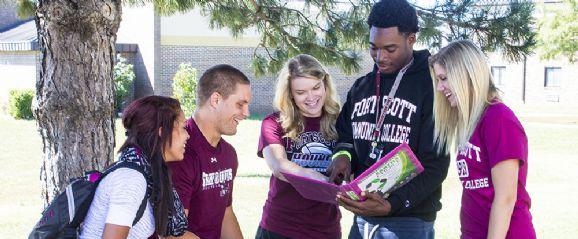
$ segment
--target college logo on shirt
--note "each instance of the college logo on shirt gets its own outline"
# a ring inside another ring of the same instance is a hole
[[[335,141],[329,141],[325,140],[320,132],[310,131],[312,132],[306,132],[299,135],[299,143],[293,143],[290,150],[291,156],[291,161],[297,164],[302,167],[306,168],[310,168],[319,172],[325,172],[327,167],[330,165],[331,161],[330,159],[332,152],[330,148],[326,145],[335,145]]]
[[[479,176],[474,175],[470,175],[468,163],[474,167],[476,167],[476,164],[483,162],[480,156],[480,147],[477,146],[468,142],[467,144],[460,148],[458,153],[457,166],[458,174],[460,178],[465,178],[461,182],[464,189],[474,190],[475,189],[485,188],[489,187],[489,181],[488,177],[484,177],[478,178]]]
[[[404,143],[409,144],[409,136],[411,132],[411,127],[403,125],[384,123],[381,127],[380,132],[381,132],[377,141],[380,142]],[[417,111],[417,106],[410,102],[400,98],[395,97],[391,102],[390,107],[386,113],[386,117],[396,117],[403,120],[409,125],[411,122],[412,116],[414,116]],[[375,118],[373,122],[361,121],[352,121],[353,139],[358,139],[370,141],[375,141],[376,139],[373,133],[376,127]],[[382,112],[376,112],[376,96],[374,95],[356,102],[350,117],[352,120],[355,118],[363,117],[369,114],[378,115]],[[385,104],[387,97],[382,97],[380,109],[381,110]]]
[[[203,190],[207,190],[216,188],[220,188],[221,191],[220,194],[221,197],[227,195],[228,192],[230,192],[230,183],[233,179],[233,172],[231,168],[219,171],[210,173],[202,172]]]
[[[411,118],[412,114],[417,112],[417,107],[412,103],[403,99],[396,97],[395,96],[391,102],[390,107],[386,113],[392,116],[396,116],[400,119],[405,119],[407,123],[411,123]],[[376,108],[376,101],[377,97],[374,95],[357,102],[354,104],[354,108],[351,115],[351,119],[354,119],[356,117],[361,117],[367,114],[375,114]],[[387,99],[387,97],[381,97],[381,101],[380,110],[383,109]],[[382,112],[378,112],[379,114]]]

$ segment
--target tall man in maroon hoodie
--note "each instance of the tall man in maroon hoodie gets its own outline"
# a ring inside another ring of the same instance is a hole
[[[186,128],[191,138],[186,142],[185,160],[168,165],[172,171],[173,183],[184,205],[188,218],[188,230],[203,239],[236,238],[242,238],[240,227],[232,208],[232,198],[233,182],[238,166],[237,156],[234,148],[220,136],[225,135],[236,135],[238,122],[245,119],[249,116],[248,106],[252,97],[249,79],[240,71],[228,65],[217,65],[207,70],[201,77],[197,86],[197,108],[192,117],[186,123]]]

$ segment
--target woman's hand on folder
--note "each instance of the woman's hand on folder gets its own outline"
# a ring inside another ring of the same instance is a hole
[[[329,176],[329,181],[330,183],[334,183],[338,185],[341,185],[343,181],[347,181],[350,179],[351,171],[351,165],[348,157],[344,155],[340,155],[335,158],[327,169],[327,172]]]
[[[356,201],[352,200],[340,192],[338,193],[337,197],[337,201],[341,206],[350,211],[356,215],[363,216],[386,216],[390,213],[391,209],[391,204],[380,195],[377,193],[372,193],[365,191],[360,194],[365,197],[365,201]]]
[[[288,182],[285,178],[282,173],[288,173],[317,180],[319,181],[328,182],[328,177],[312,169],[304,168],[293,162],[287,159],[287,155],[284,146],[277,144],[270,144],[263,149],[263,155],[266,160],[267,164],[272,171],[274,176],[283,181]]]

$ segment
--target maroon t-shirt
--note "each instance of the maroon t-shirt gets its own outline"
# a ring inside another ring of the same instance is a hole
[[[519,166],[517,188],[517,195],[506,239],[532,239],[536,237],[532,221],[532,216],[530,212],[531,200],[526,188],[526,184],[528,172],[528,141],[523,127],[510,108],[501,102],[493,101],[486,109],[467,144],[458,151],[456,162],[458,169],[458,174],[463,187],[461,210],[460,215],[462,239],[482,239],[487,237],[491,209],[495,194],[492,178],[492,167],[505,160],[514,159],[519,159]]]
[[[190,136],[186,144],[186,149],[183,160],[178,162],[172,162],[168,164],[172,172],[172,177],[173,183],[183,203],[185,209],[189,209],[188,220],[188,229],[201,238],[206,239],[218,239],[221,235],[221,228],[224,215],[225,209],[232,204],[232,198],[233,182],[238,166],[237,156],[233,147],[224,140],[221,139],[216,148],[211,146],[199,129],[193,118],[186,121],[186,128]]]
[[[337,206],[303,198],[291,185],[272,176],[270,180],[270,187],[267,199],[264,206],[260,226],[269,231],[277,233],[290,238],[341,238],[340,225],[341,214]],[[331,153],[335,145],[335,140],[325,140],[320,131],[320,118],[305,118],[305,130],[298,136],[301,141],[295,142],[283,136],[285,134],[278,120],[279,114],[275,113],[268,116],[263,120],[258,148],[258,156],[263,158],[262,149],[271,144],[279,144],[285,147],[288,159],[304,168],[309,168],[324,173],[331,162]]]

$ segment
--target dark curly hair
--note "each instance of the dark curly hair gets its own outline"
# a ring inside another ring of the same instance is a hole
[[[417,14],[415,8],[409,4],[406,0],[382,0],[373,6],[367,20],[369,27],[387,28],[392,27],[398,27],[398,32],[406,34],[419,32]]]

